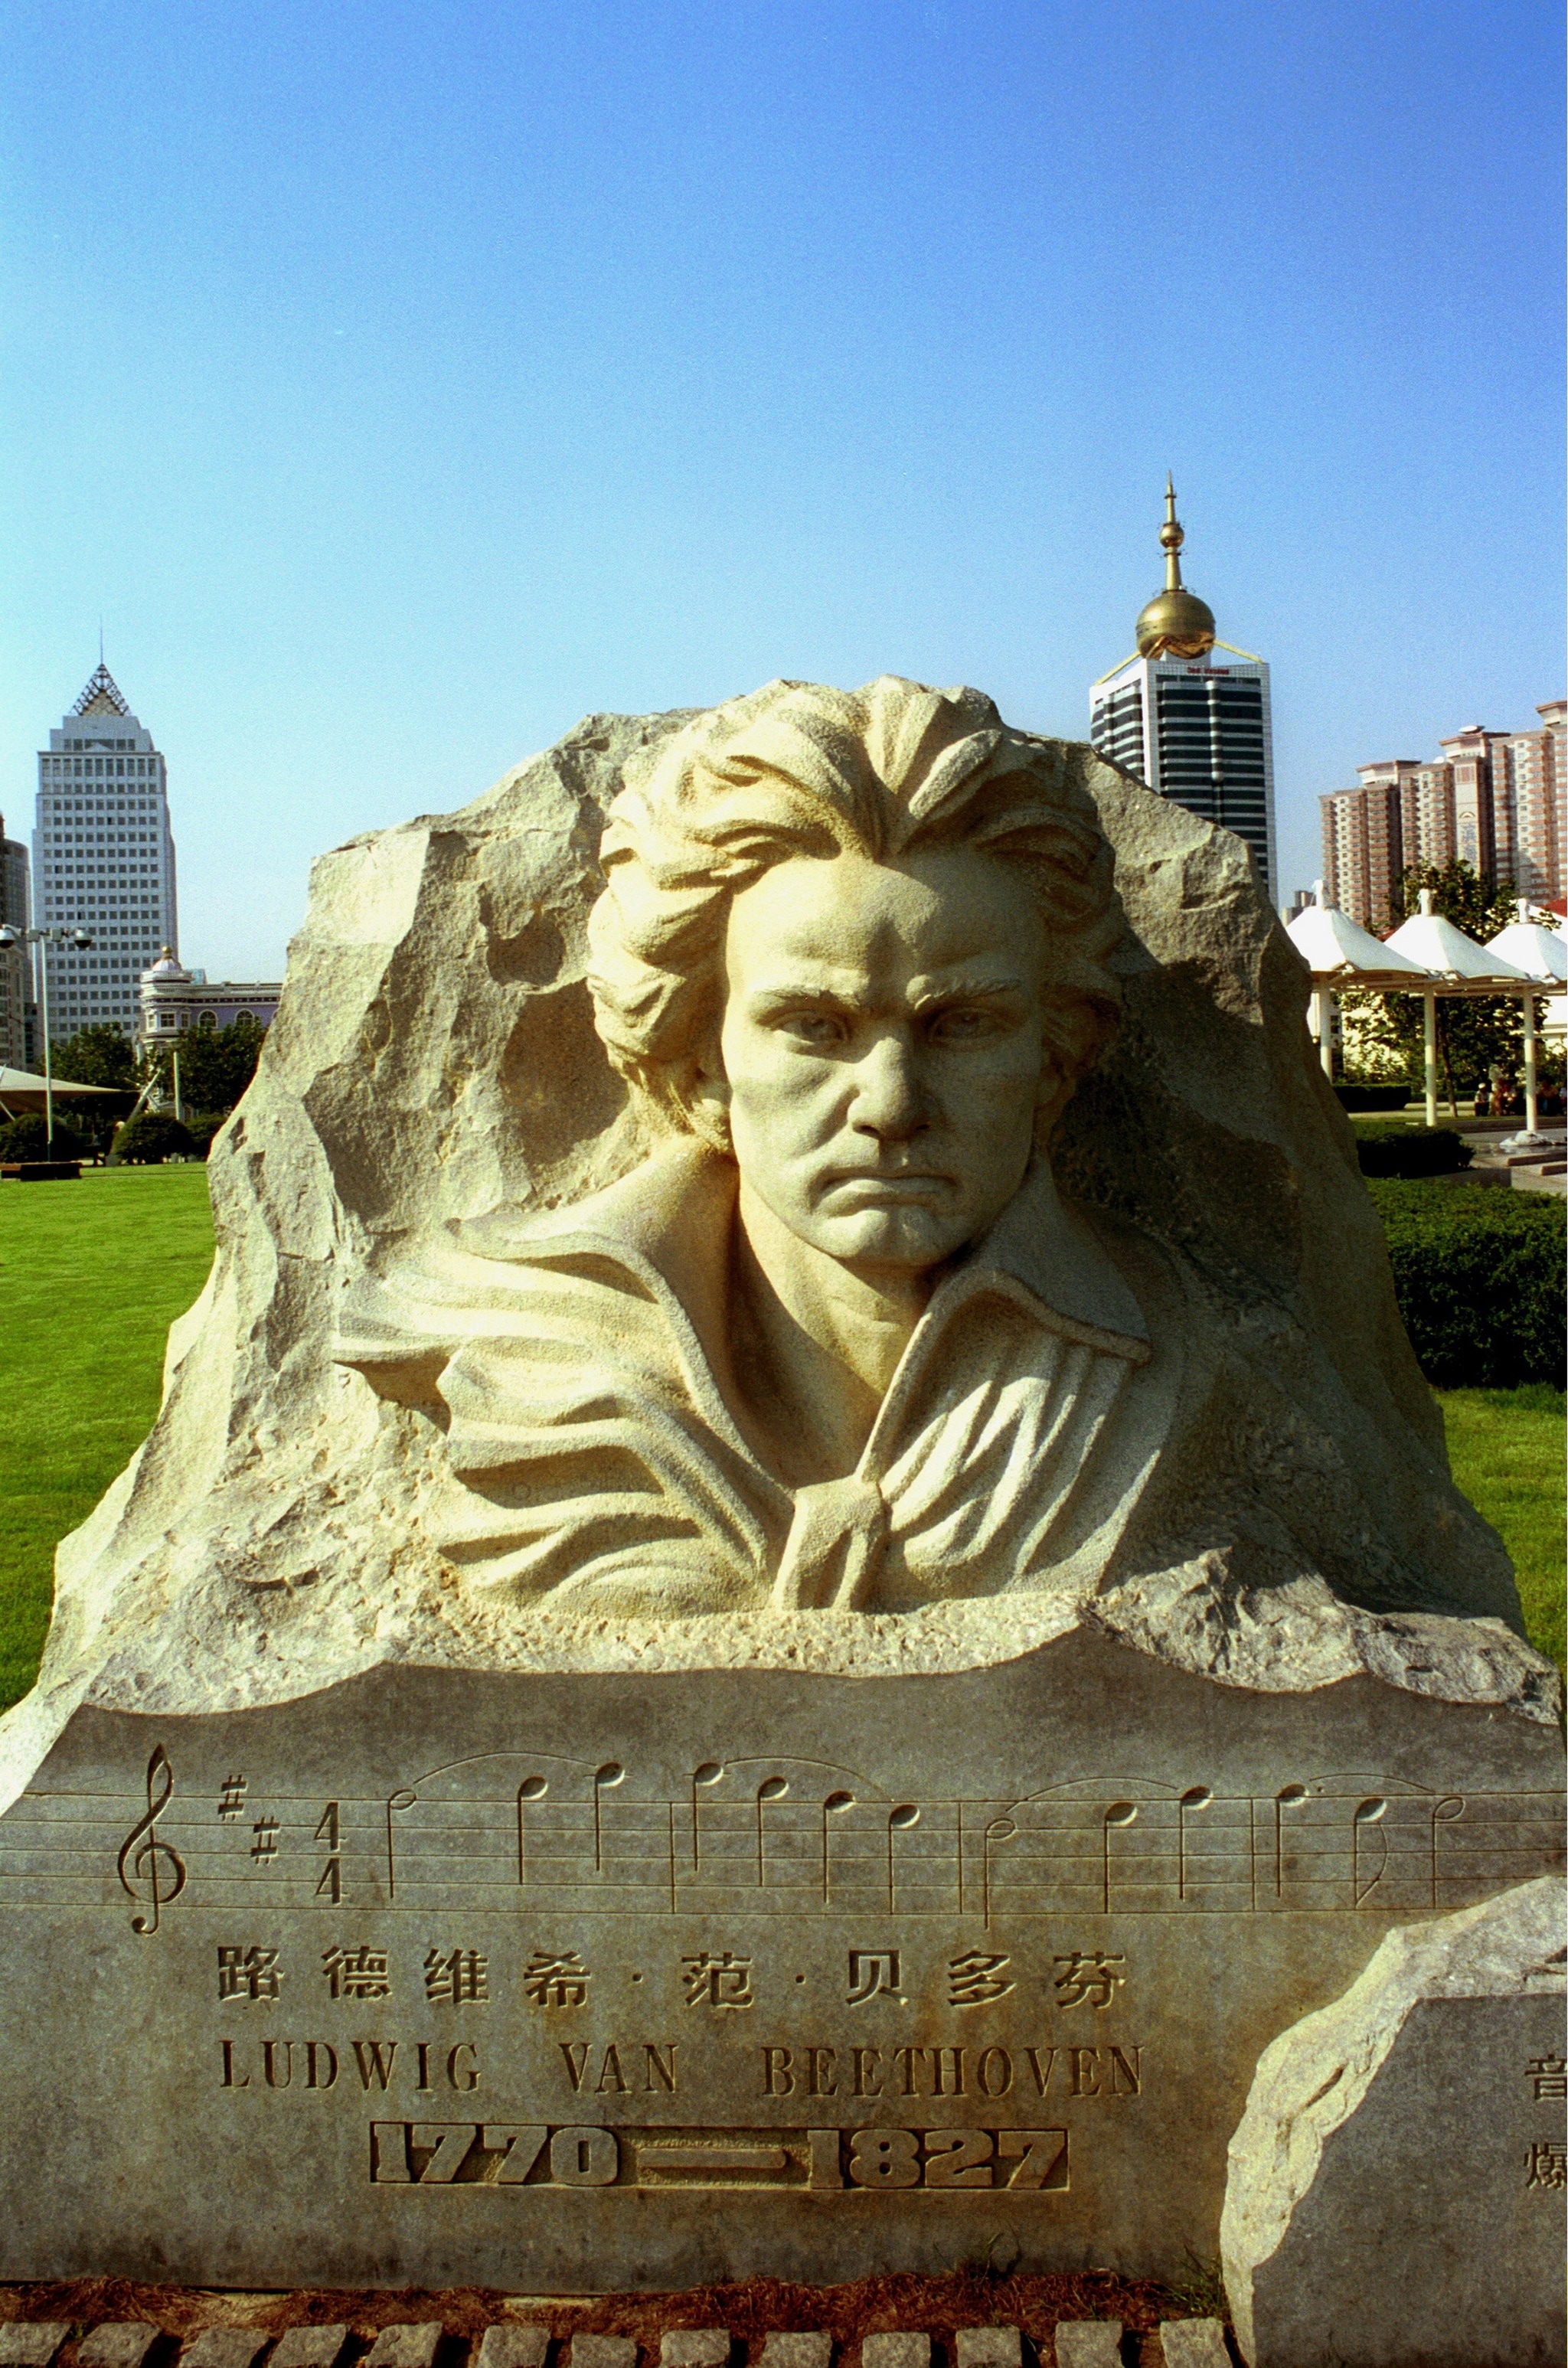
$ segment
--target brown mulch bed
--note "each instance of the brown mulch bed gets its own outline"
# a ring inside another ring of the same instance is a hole
[[[998,2275],[968,2269],[936,2276],[889,2274],[822,2288],[762,2279],[670,2293],[572,2297],[508,2295],[487,2289],[370,2291],[301,2290],[278,2294],[239,2294],[105,2279],[21,2284],[0,2289],[0,2319],[63,2320],[82,2329],[107,2319],[146,2319],[179,2340],[215,2323],[252,2325],[276,2333],[294,2325],[346,2322],[366,2340],[389,2323],[439,2319],[450,2338],[474,2338],[491,2324],[526,2318],[563,2338],[579,2331],[632,2336],[656,2361],[659,2338],[671,2328],[723,2327],[742,2343],[756,2343],[769,2330],[816,2329],[831,2332],[844,2347],[868,2333],[901,2329],[928,2331],[950,2358],[950,2338],[959,2328],[1018,2325],[1043,2368],[1051,2368],[1051,2331],[1060,2318],[1119,2318],[1128,2331],[1126,2360],[1157,2363],[1161,2348],[1150,2339],[1161,2317],[1191,2316],[1199,2305],[1155,2283],[1103,2273]],[[69,2348],[60,2368],[73,2368]]]

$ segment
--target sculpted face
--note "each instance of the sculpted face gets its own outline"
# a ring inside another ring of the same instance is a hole
[[[950,1257],[988,1227],[1019,1189],[1031,1151],[1037,1105],[1054,1091],[1042,1041],[1045,933],[1034,897],[1017,870],[964,846],[919,851],[895,864],[878,864],[854,853],[777,864],[733,900],[726,941],[727,996],[720,1042],[733,1146],[744,1180],[789,1232],[848,1267],[918,1273]]]

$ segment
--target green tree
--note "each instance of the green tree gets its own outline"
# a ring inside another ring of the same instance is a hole
[[[1457,1116],[1461,1100],[1470,1100],[1495,1065],[1517,1076],[1523,1064],[1523,1003],[1518,997],[1438,997],[1437,1007],[1438,1070],[1452,1110]],[[1420,891],[1430,889],[1436,908],[1478,943],[1483,945],[1517,917],[1514,898],[1457,859],[1445,865],[1407,868],[1392,900],[1397,922],[1418,910]],[[1367,1040],[1403,1059],[1413,1087],[1424,1077],[1424,1008],[1419,996],[1358,994],[1342,998]],[[1562,1059],[1537,1056],[1541,1076],[1555,1076]],[[1537,998],[1537,1030],[1545,1017],[1543,999]]]
[[[237,1104],[251,1082],[265,1037],[265,1029],[247,1013],[242,1013],[227,1028],[199,1027],[182,1032],[177,1044],[182,1107],[215,1119],[226,1115]],[[159,1046],[157,1053],[165,1092],[173,1092],[171,1047]]]
[[[114,1023],[97,1023],[81,1029],[64,1042],[51,1044],[51,1064],[54,1076],[74,1083],[134,1090],[135,1053],[131,1042]]]
[[[51,1043],[51,1064],[54,1078],[74,1084],[108,1087],[131,1095],[136,1091],[135,1053],[131,1040],[112,1023],[97,1023],[79,1030],[64,1042]],[[62,1116],[68,1113],[74,1128],[96,1152],[106,1148],[115,1127],[130,1105],[123,1102],[104,1103],[88,1098],[78,1101],[67,1098],[55,1103],[56,1134]]]
[[[117,1130],[112,1145],[114,1156],[126,1164],[159,1164],[171,1154],[189,1155],[195,1147],[189,1132],[171,1116],[145,1110]]]

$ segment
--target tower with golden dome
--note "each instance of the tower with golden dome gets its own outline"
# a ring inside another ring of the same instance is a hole
[[[1176,517],[1175,484],[1167,476],[1165,517],[1158,536],[1165,553],[1165,585],[1140,612],[1135,628],[1136,652],[1096,682],[1091,690],[1091,741],[1108,759],[1187,810],[1234,832],[1247,844],[1267,895],[1275,901],[1276,866],[1269,670],[1265,661],[1218,639],[1213,610],[1183,582],[1180,556],[1186,535]]]

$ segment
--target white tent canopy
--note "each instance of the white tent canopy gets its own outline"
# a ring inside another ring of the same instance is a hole
[[[1439,995],[1471,996],[1520,994],[1524,1006],[1527,1126],[1533,1133],[1537,1122],[1534,996],[1543,983],[1559,983],[1568,976],[1568,950],[1558,934],[1528,923],[1523,904],[1517,919],[1483,949],[1436,909],[1432,891],[1420,891],[1420,908],[1384,941],[1378,940],[1327,901],[1324,882],[1317,882],[1312,903],[1287,926],[1287,934],[1312,970],[1319,1046],[1325,1074],[1332,1074],[1330,1005],[1334,991],[1349,987],[1422,994],[1425,1008],[1425,1076],[1426,1124],[1437,1125],[1437,999]]]
[[[1391,950],[1327,900],[1324,883],[1320,880],[1314,886],[1314,900],[1288,925],[1287,933],[1312,970],[1314,980],[1346,986],[1374,986],[1385,981],[1395,986],[1421,981],[1426,975],[1421,962]]]
[[[1528,976],[1558,988],[1568,982],[1568,939],[1562,933],[1528,919],[1530,907],[1526,900],[1518,900],[1517,918],[1487,941],[1486,951],[1520,969]]]
[[[1517,991],[1528,983],[1528,973],[1471,939],[1449,919],[1435,911],[1433,891],[1420,891],[1420,909],[1390,936],[1386,946],[1408,957],[1430,975],[1435,985],[1449,984],[1471,992],[1478,983],[1494,984],[1498,992]]]
[[[0,1110],[9,1117],[43,1110],[51,1083],[53,1095],[71,1097],[113,1096],[130,1090],[74,1083],[56,1077],[48,1082],[43,1076],[9,1067],[0,1066]]]

